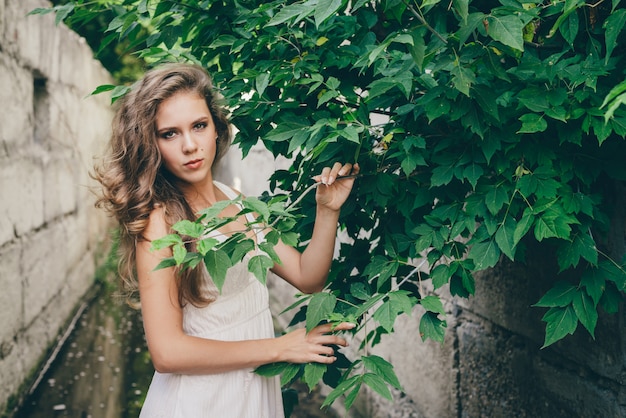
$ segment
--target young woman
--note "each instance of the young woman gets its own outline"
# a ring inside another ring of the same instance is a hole
[[[194,418],[208,417],[275,418],[283,416],[279,379],[262,377],[251,372],[256,366],[273,362],[309,362],[332,363],[335,359],[331,345],[347,346],[344,338],[331,334],[330,325],[320,325],[307,334],[302,328],[275,338],[266,287],[247,271],[246,259],[229,269],[225,284],[220,293],[202,264],[192,270],[154,269],[161,260],[172,255],[170,250],[151,251],[151,241],[170,233],[172,224],[182,219],[194,219],[195,214],[216,202],[237,197],[237,192],[213,180],[212,167],[225,153],[231,141],[231,130],[224,111],[219,105],[208,74],[199,66],[171,63],[148,72],[119,103],[114,121],[109,155],[96,170],[96,177],[104,187],[98,204],[108,209],[120,223],[120,272],[126,288],[139,290],[145,333],[151,357],[156,370],[142,410],[141,417]],[[358,166],[338,163],[324,169],[315,179],[322,184],[316,191],[317,210],[312,239],[303,253],[282,243],[274,247],[282,263],[271,268],[276,274],[303,292],[316,292],[323,288],[331,262],[339,211],[351,191],[354,179],[336,179],[359,172]],[[224,239],[236,230],[241,231],[252,218],[240,219],[221,228],[216,237]],[[241,209],[232,205],[224,210],[223,216],[235,216]],[[264,238],[261,232],[250,232],[250,237],[260,243]],[[343,323],[336,330],[349,330],[354,325]]]

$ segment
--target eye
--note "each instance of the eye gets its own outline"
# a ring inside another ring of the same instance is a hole
[[[159,137],[163,139],[171,139],[174,137],[175,133],[173,130],[169,130],[167,131],[166,131],[159,133]]]
[[[199,130],[201,130],[207,127],[207,123],[205,122],[199,122],[194,125],[194,129]]]

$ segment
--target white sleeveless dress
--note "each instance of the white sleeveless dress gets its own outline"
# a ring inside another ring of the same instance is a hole
[[[204,375],[164,374],[155,372],[139,418],[284,418],[279,377],[266,378],[253,373],[252,369],[243,369],[224,373]],[[217,296],[209,305],[199,308],[187,303],[183,310],[183,330],[189,335],[210,339],[231,341],[274,338],[273,320],[269,309],[269,300],[267,287],[260,283],[247,269],[247,255],[242,262],[229,269],[220,295],[211,280],[205,286]],[[222,184],[214,182],[231,200],[236,197],[235,191]]]

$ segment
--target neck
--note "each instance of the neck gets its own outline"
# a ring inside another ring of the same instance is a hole
[[[186,183],[178,185],[184,196],[194,213],[196,213],[201,210],[209,207],[216,203],[220,198],[215,186],[214,187],[212,176],[209,176],[205,182],[192,184]]]

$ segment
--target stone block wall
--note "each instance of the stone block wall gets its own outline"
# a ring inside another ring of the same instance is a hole
[[[110,76],[93,57],[93,53],[84,40],[63,25],[54,25],[54,15],[26,16],[33,8],[49,6],[46,0],[0,0],[0,163],[0,319],[0,415],[14,395],[24,386],[85,293],[94,283],[95,259],[108,232],[109,224],[105,214],[93,207],[92,181],[89,176],[95,155],[101,154],[109,135],[111,115],[108,97],[87,97],[98,85],[112,83]]]

